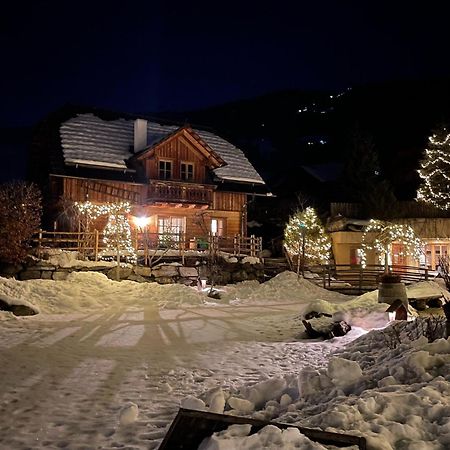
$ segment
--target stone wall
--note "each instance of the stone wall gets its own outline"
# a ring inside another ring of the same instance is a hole
[[[264,281],[264,267],[261,262],[257,263],[253,260],[249,263],[249,258],[242,257],[220,258],[217,264],[213,266],[208,264],[206,260],[199,260],[198,258],[186,259],[184,266],[179,263],[162,263],[152,268],[143,266],[133,266],[129,265],[118,268],[109,264],[104,265],[100,262],[94,265],[85,265],[81,261],[79,266],[75,265],[68,267],[60,267],[43,260],[30,259],[22,265],[8,265],[0,268],[0,276],[13,277],[19,280],[41,279],[56,280],[65,280],[71,272],[93,271],[105,274],[109,278],[113,280],[127,280],[139,282],[156,282],[160,284],[182,283],[188,285],[196,284],[199,278],[204,279],[210,284],[213,279],[215,284],[221,285],[250,280]]]

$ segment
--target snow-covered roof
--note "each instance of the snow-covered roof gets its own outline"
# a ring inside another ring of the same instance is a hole
[[[109,167],[126,170],[127,166],[126,161],[133,155],[134,121],[120,118],[115,120],[104,120],[91,113],[84,113],[70,119],[62,124],[60,130],[61,141],[65,164],[79,164]],[[148,123],[148,144],[161,140],[165,135],[174,131],[178,127],[172,126],[164,126],[154,123]]]
[[[65,163],[96,166],[100,166],[122,170],[127,170],[127,161],[133,154],[134,126],[134,120],[121,118],[113,120],[105,120],[91,113],[84,113],[68,120],[61,125],[60,130],[61,141]],[[265,183],[241,150],[226,140],[208,131],[193,129],[206,143],[214,151],[226,162],[224,166],[214,169],[214,173],[217,178],[224,180],[260,184]],[[161,141],[179,128],[178,126],[162,125],[152,121],[147,121],[147,142],[149,147]]]
[[[260,176],[256,171],[243,152],[232,144],[224,139],[208,131],[194,130],[227,164],[214,170],[214,173],[218,178],[231,181],[235,181],[251,183],[259,183],[264,184],[264,182]]]

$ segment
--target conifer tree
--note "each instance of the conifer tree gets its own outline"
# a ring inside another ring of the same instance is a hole
[[[420,162],[419,174],[422,181],[417,193],[417,200],[423,201],[443,210],[448,210],[450,207],[450,133],[444,126],[441,129],[429,137],[429,142],[424,154],[423,158]]]
[[[341,180],[344,192],[350,200],[360,203],[363,209],[362,211],[365,216],[370,217],[388,218],[396,199],[391,186],[389,182],[383,177],[379,162],[378,153],[371,135],[356,128],[353,132],[349,144],[349,151]]]
[[[284,235],[286,248],[289,253],[293,255],[298,256],[299,260],[302,259],[302,266],[306,264],[316,264],[325,263],[329,260],[331,245],[331,241],[319,219],[314,208],[309,207],[304,210],[299,210],[291,216],[286,226]]]

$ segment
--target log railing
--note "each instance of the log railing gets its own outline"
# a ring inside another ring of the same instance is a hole
[[[133,246],[139,256],[143,257],[146,264],[153,255],[169,254],[173,256],[180,256],[184,258],[186,251],[191,250],[204,252],[221,251],[235,255],[258,256],[262,249],[262,238],[253,236],[248,237],[237,235],[230,237],[209,236],[187,239],[185,233],[159,233],[139,232],[135,231],[132,235]],[[62,232],[41,230],[33,237],[32,242],[38,255],[41,256],[45,248],[61,249],[68,251],[77,251],[84,256],[98,260],[99,256],[106,248],[103,242],[103,234],[95,230],[87,232]]]
[[[385,273],[385,265],[367,265],[364,267],[361,265],[334,265],[323,265],[311,267],[312,272],[319,273],[322,277],[324,288],[330,288],[333,280],[345,282],[361,290],[376,288],[382,274]],[[429,278],[428,268],[424,267],[406,266],[392,265],[388,267],[390,273],[399,275],[402,282],[409,283],[420,281],[427,281]]]

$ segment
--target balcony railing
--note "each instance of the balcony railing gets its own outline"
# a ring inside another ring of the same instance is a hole
[[[188,239],[184,233],[159,233],[139,232],[135,229],[132,235],[132,246],[146,266],[154,256],[168,255],[173,256],[180,256],[183,262],[186,251],[197,251],[207,253],[212,252],[224,252],[235,255],[258,256],[262,250],[262,238],[253,236],[246,237],[238,235],[226,237],[210,236],[212,235]],[[106,251],[103,234],[97,230],[82,232],[48,231],[41,230],[32,238],[32,243],[39,258],[49,249],[61,249],[67,251],[77,251],[83,257],[98,260],[102,252]],[[110,254],[115,257],[115,251]]]
[[[181,203],[185,203],[209,205],[212,203],[213,188],[205,185],[195,184],[191,186],[185,183],[168,181],[150,181],[148,188],[147,202],[158,202]]]

